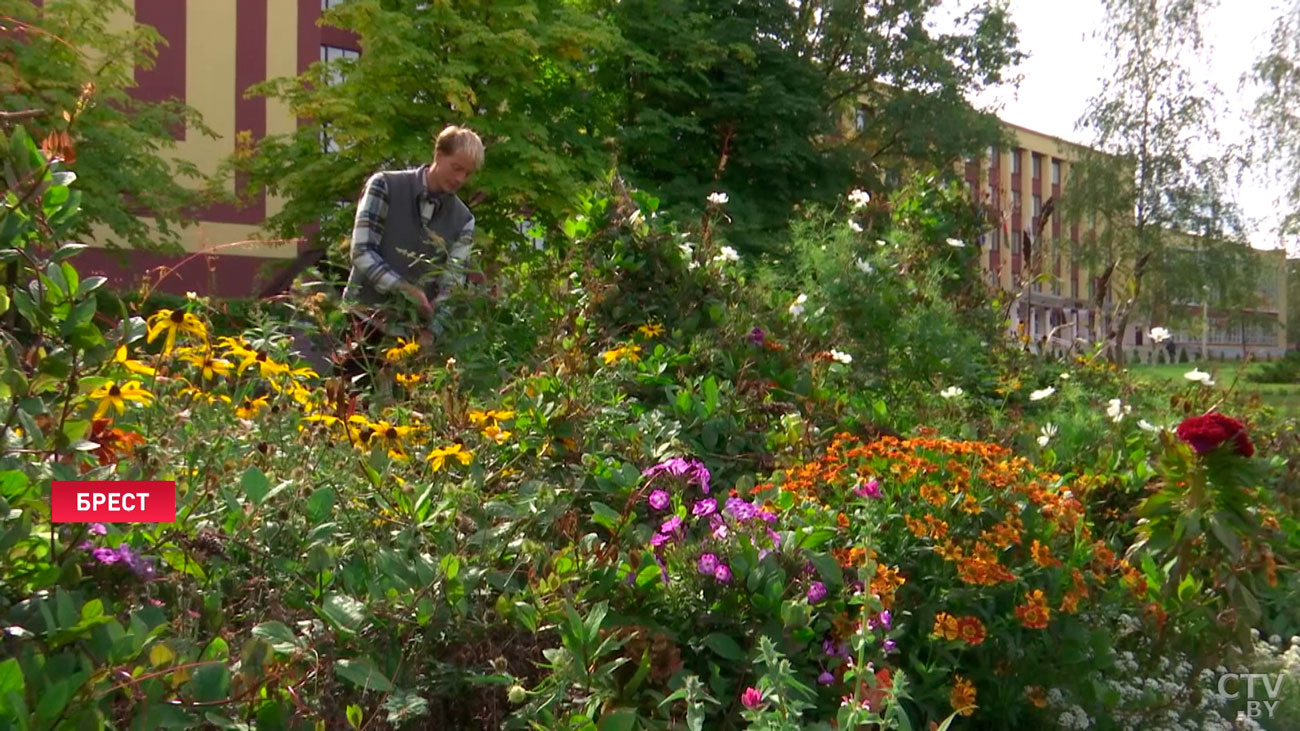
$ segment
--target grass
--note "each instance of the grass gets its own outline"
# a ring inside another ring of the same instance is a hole
[[[1273,383],[1260,383],[1248,380],[1247,375],[1258,370],[1263,364],[1254,362],[1245,364],[1238,362],[1211,362],[1207,364],[1184,363],[1153,365],[1131,365],[1128,370],[1137,378],[1155,382],[1186,382],[1183,375],[1195,368],[1211,373],[1216,389],[1234,388],[1242,394],[1257,394],[1262,402],[1289,416],[1300,416],[1300,383],[1277,384]]]

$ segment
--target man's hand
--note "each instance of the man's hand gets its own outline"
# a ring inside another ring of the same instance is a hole
[[[434,307],[423,290],[412,284],[404,282],[402,285],[403,289],[415,302],[425,317],[431,317],[434,311]]]

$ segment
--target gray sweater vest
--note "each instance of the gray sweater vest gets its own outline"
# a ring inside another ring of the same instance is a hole
[[[437,201],[437,207],[427,227],[423,222],[420,209],[420,194],[426,190],[425,175],[427,165],[414,169],[382,172],[388,191],[388,210],[380,243],[380,256],[395,272],[408,282],[421,285],[431,301],[436,297],[438,287],[437,278],[446,264],[450,248],[466,225],[474,218],[467,206],[453,193],[426,193]],[[368,285],[357,273],[353,271],[343,297],[371,305],[382,305],[401,295],[394,293],[382,294]]]

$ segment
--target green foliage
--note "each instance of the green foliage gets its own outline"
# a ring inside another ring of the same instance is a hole
[[[183,125],[189,135],[212,135],[194,110],[177,101],[147,102],[132,97],[135,68],[152,68],[161,36],[149,26],[137,25],[127,30],[115,30],[114,17],[133,13],[130,5],[122,0],[63,0],[39,6],[27,0],[3,0],[0,10],[7,22],[26,31],[0,34],[0,55],[7,59],[0,73],[0,111],[27,115],[24,124],[38,141],[60,133],[68,138],[52,146],[66,158],[64,168],[81,176],[80,190],[86,195],[76,226],[65,235],[88,238],[94,225],[105,225],[113,234],[104,243],[150,248],[176,243],[180,226],[192,220],[190,212],[202,199],[201,189],[207,180],[192,164],[169,155],[176,149],[171,131]],[[137,215],[142,208],[149,211],[155,225],[151,226]]]
[[[425,3],[414,0],[354,0],[326,13],[324,23],[357,32],[363,52],[359,59],[314,64],[301,77],[268,81],[257,92],[286,100],[297,117],[311,120],[290,134],[269,136],[233,165],[251,173],[247,183],[254,190],[262,186],[287,199],[283,210],[269,219],[266,225],[285,236],[298,236],[303,225],[319,221],[319,240],[334,243],[349,232],[365,178],[377,170],[414,166],[431,161],[434,138],[447,124],[465,124],[478,132],[487,145],[486,166],[464,189],[469,201],[481,190],[490,202],[474,207],[483,240],[518,241],[516,217],[526,207],[541,226],[557,222],[587,183],[608,167],[609,151],[604,138],[612,110],[591,80],[590,68],[599,54],[615,45],[618,35],[603,18],[573,3],[551,0],[505,5],[494,2]],[[325,149],[325,138],[345,154]]]

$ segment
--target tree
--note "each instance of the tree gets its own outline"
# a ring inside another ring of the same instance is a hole
[[[1154,313],[1178,302],[1202,301],[1208,289],[1219,288],[1225,295],[1252,292],[1248,272],[1224,271],[1218,264],[1226,257],[1244,264],[1255,260],[1246,249],[1239,215],[1225,192],[1233,158],[1206,156],[1207,147],[1218,141],[1213,101],[1218,92],[1213,85],[1194,79],[1185,63],[1202,47],[1199,12],[1205,0],[1106,0],[1104,37],[1113,50],[1114,66],[1102,91],[1091,100],[1079,126],[1092,132],[1095,149],[1085,152],[1074,166],[1061,203],[1067,223],[1089,223],[1094,235],[1084,237],[1074,253],[1103,279],[1096,300],[1110,324],[1107,339],[1112,358],[1122,363],[1123,336],[1134,313]],[[1200,253],[1186,257],[1189,249]]]
[[[84,195],[78,226],[68,235],[88,238],[96,224],[105,225],[112,235],[106,244],[157,248],[176,243],[180,227],[192,220],[188,212],[201,202],[204,178],[191,164],[167,155],[176,146],[170,131],[183,124],[193,134],[211,134],[195,111],[178,101],[146,102],[132,97],[135,67],[152,68],[160,36],[153,28],[139,24],[126,31],[115,31],[110,22],[114,15],[131,11],[124,0],[63,0],[45,3],[43,10],[28,0],[0,0],[0,16],[8,27],[0,36],[0,109],[8,119],[21,118],[33,137],[59,152],[69,169],[79,177],[77,187]],[[151,227],[139,217],[144,212],[157,224]]]
[[[1269,51],[1259,58],[1252,70],[1253,79],[1264,87],[1253,111],[1257,130],[1257,142],[1265,159],[1280,167],[1280,174],[1285,184],[1286,201],[1291,209],[1283,219],[1282,234],[1300,234],[1300,0],[1291,0],[1288,7],[1284,7],[1275,23]]]
[[[507,3],[479,0],[452,3],[411,0],[352,0],[326,12],[322,22],[357,32],[362,50],[360,58],[314,64],[299,77],[268,81],[257,92],[286,100],[303,123],[292,134],[267,136],[233,164],[249,172],[250,190],[263,186],[286,199],[285,207],[265,224],[280,235],[293,238],[317,223],[316,240],[337,243],[351,228],[355,205],[367,176],[379,169],[412,166],[431,160],[433,139],[448,123],[468,124],[487,144],[486,167],[466,186],[465,195],[490,202],[475,209],[479,231],[488,239],[516,238],[518,213],[527,209],[539,223],[555,223],[588,183],[610,168],[611,149],[603,135],[610,112],[604,94],[591,83],[594,55],[618,41],[617,33],[603,20],[574,2],[547,0]]]
[[[632,181],[660,192],[669,208],[695,205],[715,188],[729,193],[736,241],[754,246],[784,231],[793,208],[802,203],[828,203],[855,185],[879,192],[893,173],[946,165],[1002,139],[997,117],[974,110],[965,98],[980,87],[1002,81],[1006,69],[1020,60],[1014,27],[999,2],[980,3],[951,33],[937,33],[929,27],[937,1],[914,0],[877,4],[836,0],[727,2],[722,0],[631,0],[613,5],[610,14],[628,44],[599,67],[604,88],[622,90],[618,132],[621,168]]]
[[[1300,341],[1300,258],[1287,259],[1287,337],[1288,347],[1299,347]]]

